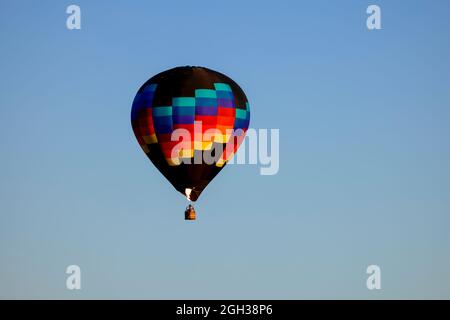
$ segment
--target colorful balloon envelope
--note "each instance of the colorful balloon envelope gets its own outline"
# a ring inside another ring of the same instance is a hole
[[[236,151],[243,140],[249,125],[250,115],[249,103],[243,91],[232,79],[221,73],[202,67],[178,67],[158,74],[151,78],[139,89],[133,102],[131,113],[131,121],[133,130],[139,144],[150,160],[175,188],[191,201],[196,201],[206,187],[223,168]]]

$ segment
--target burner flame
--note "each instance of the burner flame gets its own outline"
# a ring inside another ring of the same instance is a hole
[[[185,193],[187,200],[191,201],[190,197],[192,190],[193,189],[187,188],[185,189]]]

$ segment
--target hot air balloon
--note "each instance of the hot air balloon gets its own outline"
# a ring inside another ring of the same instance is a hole
[[[232,79],[221,73],[202,67],[193,67],[187,66],[174,68],[157,74],[144,83],[138,91],[132,104],[131,117],[131,124],[138,143],[151,161],[173,186],[190,201],[195,202],[206,187],[223,168],[239,147],[249,126],[250,115],[249,104],[243,91]],[[185,220],[195,220],[195,211],[190,203],[185,212]]]

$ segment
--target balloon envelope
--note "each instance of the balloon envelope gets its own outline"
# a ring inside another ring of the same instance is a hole
[[[139,144],[150,160],[176,189],[190,200],[195,202],[204,189],[217,174],[236,151],[242,141],[249,126],[250,114],[249,104],[243,91],[232,79],[221,73],[202,67],[178,67],[158,74],[150,79],[139,89],[133,102],[131,113],[131,121],[133,130]]]

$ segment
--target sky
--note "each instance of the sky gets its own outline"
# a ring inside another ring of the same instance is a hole
[[[0,219],[0,299],[288,299],[450,299],[450,40],[449,1],[219,1],[0,1]],[[201,65],[226,74],[236,81],[246,93],[251,107],[251,128],[280,130],[280,166],[277,175],[260,175],[260,165],[230,165],[224,168],[196,203],[197,221],[184,221],[185,200],[150,163],[135,140],[130,123],[131,104],[139,87],[150,77],[166,69],[186,65]],[[81,30],[66,29],[66,8],[73,3],[81,7]],[[75,264],[81,267],[81,290],[66,289],[66,267]],[[367,30],[367,6],[374,3],[380,6],[382,30]],[[381,290],[366,289],[366,267],[377,264],[381,270]]]

